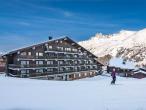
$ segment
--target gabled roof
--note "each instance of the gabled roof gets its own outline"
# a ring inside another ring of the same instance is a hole
[[[53,39],[42,43],[38,43],[30,46],[25,46],[27,47],[17,49],[6,53],[7,54],[2,55],[5,56],[11,54],[13,54],[19,51],[21,51],[25,49],[29,49],[37,46],[43,45],[47,43],[52,42],[57,40],[61,40],[69,37],[61,37],[63,38]]]
[[[43,45],[47,43],[59,40],[66,40],[71,43],[75,43],[73,44],[77,46],[77,47],[81,47],[81,50],[85,51],[90,54],[95,58],[97,58],[97,56],[96,56],[90,52],[80,45],[68,37],[66,35],[65,37],[57,39],[49,40],[49,41],[37,44],[23,48],[18,49],[13,51],[11,51],[3,55],[4,56],[5,56],[16,53],[19,51],[23,51],[24,49],[28,49],[39,46]],[[100,63],[100,62],[99,61],[99,63]]]

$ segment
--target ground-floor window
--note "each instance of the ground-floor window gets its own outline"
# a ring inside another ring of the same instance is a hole
[[[21,70],[21,74],[28,74],[29,72],[29,70]]]

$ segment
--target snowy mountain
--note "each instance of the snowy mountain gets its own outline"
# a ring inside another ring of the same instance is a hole
[[[90,51],[97,56],[102,58],[103,57],[107,55],[110,55],[112,57],[119,57],[124,59],[125,60],[129,60],[135,63],[136,66],[145,66],[146,64],[146,31],[146,27],[145,29],[138,31],[131,31],[123,30],[118,33],[113,34],[109,35],[104,35],[100,33],[98,33],[90,39],[85,41],[79,42],[80,46],[81,45]]]

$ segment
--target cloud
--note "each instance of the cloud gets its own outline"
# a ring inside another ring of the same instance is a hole
[[[73,13],[66,11],[63,12],[65,17],[69,17],[73,16]]]
[[[35,11],[40,10],[42,10],[42,12],[45,11],[51,12],[55,14],[59,14],[65,17],[70,17],[74,15],[74,13],[67,10],[66,10],[59,8],[48,6],[37,4],[29,1],[25,2],[27,1],[21,1],[23,0],[19,1],[21,0],[17,1],[17,4],[20,5],[20,4],[23,5],[29,9],[31,10],[29,11],[33,10],[37,10]]]
[[[22,22],[17,22],[17,24],[24,26],[30,26],[31,24],[27,22],[21,21]]]

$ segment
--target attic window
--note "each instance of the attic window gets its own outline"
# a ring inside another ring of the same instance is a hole
[[[26,52],[22,52],[21,55],[24,56],[28,54]]]
[[[62,39],[60,42],[61,43],[63,43]]]
[[[56,43],[58,43],[58,40],[56,40]]]
[[[75,45],[75,43],[72,43],[72,45]]]

